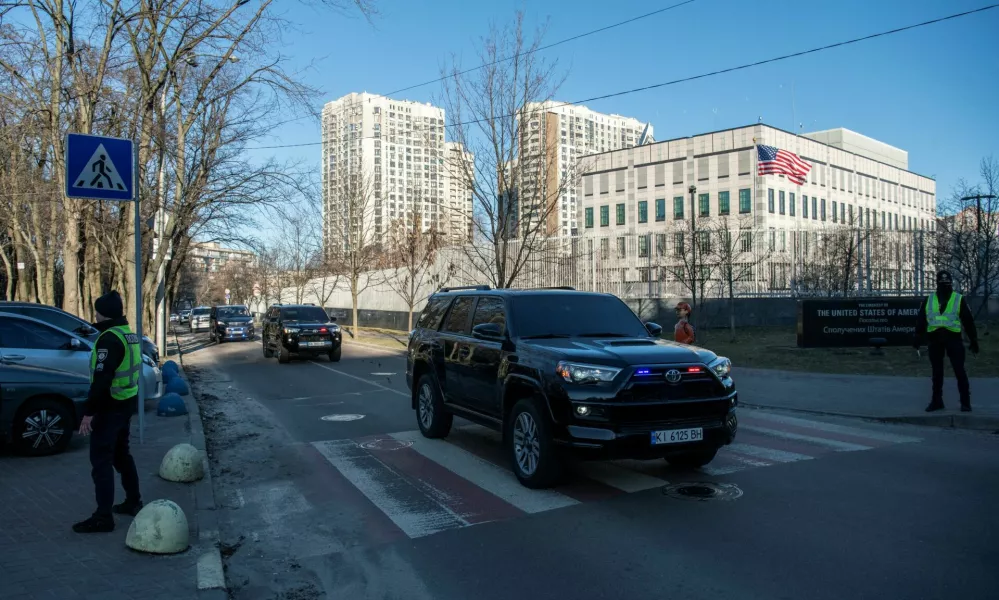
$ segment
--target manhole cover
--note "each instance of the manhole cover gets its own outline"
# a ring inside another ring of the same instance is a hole
[[[699,501],[718,500],[733,500],[742,496],[742,490],[734,484],[703,482],[688,482],[668,485],[662,488],[662,494],[678,499]]]
[[[335,414],[331,415],[328,415],[321,417],[321,420],[328,421],[334,421],[338,422],[351,421],[358,420],[364,418],[364,415],[358,414]]]
[[[403,441],[392,438],[385,438],[368,441],[358,445],[363,449],[385,451],[397,450],[410,447],[413,445],[413,441]]]

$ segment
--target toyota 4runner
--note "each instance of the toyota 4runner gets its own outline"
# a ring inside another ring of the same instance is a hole
[[[328,316],[324,309],[313,305],[286,305],[272,305],[265,314],[262,335],[263,357],[270,358],[276,354],[280,363],[288,363],[293,357],[306,358],[314,358],[325,355],[333,362],[337,362],[341,359],[342,345],[341,329],[334,322],[336,318]]]
[[[517,477],[528,488],[543,488],[559,482],[564,458],[664,458],[677,467],[696,468],[711,462],[719,448],[733,441],[738,425],[736,413],[737,395],[730,373],[731,361],[705,349],[660,339],[661,326],[643,322],[617,296],[562,289],[528,290],[496,290],[480,287],[444,289],[431,297],[410,337],[407,356],[407,379],[420,432],[429,439],[448,436],[454,415],[500,431]]]

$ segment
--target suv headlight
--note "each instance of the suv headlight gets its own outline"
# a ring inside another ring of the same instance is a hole
[[[604,382],[608,382],[613,380],[622,369],[603,366],[574,363],[562,361],[557,364],[556,372],[565,382],[580,384]]]
[[[727,377],[730,373],[732,364],[729,358],[723,357],[717,357],[708,367],[720,378]]]
[[[283,330],[285,334],[297,333],[301,330],[300,329],[295,327],[285,327]]]

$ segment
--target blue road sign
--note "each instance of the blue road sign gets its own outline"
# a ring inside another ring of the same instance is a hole
[[[92,135],[69,133],[66,140],[66,196],[72,198],[77,198],[130,201],[134,199],[134,186],[133,167],[134,163],[133,144],[132,140]]]

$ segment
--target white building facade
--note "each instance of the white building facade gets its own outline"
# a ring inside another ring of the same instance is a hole
[[[444,142],[445,111],[428,103],[396,100],[368,93],[353,93],[324,105],[322,116],[322,167],[324,244],[336,243],[351,220],[363,219],[363,234],[381,242],[395,221],[402,219],[420,218],[424,229],[435,227],[440,231],[458,232],[470,230],[462,219],[470,219],[471,210],[455,215],[449,210],[452,194],[455,198],[467,196],[465,187],[448,181],[445,161],[450,152],[466,157],[462,149]],[[361,207],[349,197],[362,181],[369,200]],[[459,235],[455,241],[462,241],[466,238]]]
[[[704,236],[704,255],[711,250],[707,230],[727,229],[740,234],[746,255],[742,260],[751,263],[750,254],[767,253],[767,273],[751,273],[754,280],[766,280],[768,289],[790,289],[808,273],[817,242],[834,231],[872,231],[909,233],[906,244],[922,244],[921,233],[935,230],[936,189],[934,180],[907,170],[908,160],[906,152],[844,129],[800,135],[759,124],[592,155],[582,160],[577,217],[583,253],[590,252],[604,270],[610,270],[622,281],[650,281],[668,278],[656,258],[680,257],[693,235]],[[875,273],[870,261],[854,254],[879,250],[879,246],[865,243],[866,233],[847,257],[871,273],[848,285],[878,285],[879,277],[889,278],[901,287],[919,288],[926,277],[920,259],[923,247],[897,247],[898,261],[911,265],[905,273]],[[757,175],[757,143],[791,151],[813,166],[804,185],[795,185],[783,175]],[[841,234],[852,244],[854,234]]]
[[[651,139],[651,126],[636,119],[618,115],[598,113],[582,106],[553,101],[541,103],[530,103],[524,109],[530,120],[521,141],[521,154],[541,153],[544,161],[543,177],[547,187],[555,190],[551,195],[558,205],[547,211],[547,234],[567,236],[582,226],[578,221],[579,207],[578,187],[574,181],[579,160],[584,156],[636,146],[645,131],[647,139]],[[522,214],[532,212],[529,207]],[[568,181],[570,185],[561,184]]]

